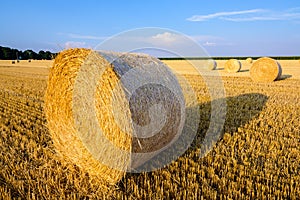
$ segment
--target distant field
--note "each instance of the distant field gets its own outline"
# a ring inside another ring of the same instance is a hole
[[[191,63],[197,65],[197,63],[201,63],[201,61],[197,61],[191,60],[192,61],[186,60],[163,60],[164,64],[165,63],[173,69],[178,72],[184,74],[197,74],[197,72]],[[280,65],[281,64],[283,71],[283,76],[284,78],[289,77],[295,79],[300,79],[300,61],[296,60],[279,60]],[[233,76],[237,77],[246,76],[250,77],[249,70],[252,65],[248,63],[244,60],[241,60],[242,66],[241,72],[231,74],[224,71],[224,64],[227,60],[216,60],[218,66],[217,69],[220,73],[221,76]]]
[[[243,62],[242,72],[229,74],[222,70],[225,61],[218,61],[218,71],[221,75],[226,93],[227,111],[224,127],[224,134],[213,149],[205,158],[199,158],[199,141],[209,126],[211,107],[210,97],[206,84],[186,61],[164,61],[166,64],[185,77],[195,91],[198,98],[200,117],[198,134],[191,148],[182,156],[164,168],[153,172],[137,174],[128,174],[110,191],[111,199],[211,199],[297,199],[300,195],[300,70],[300,61],[280,61],[283,69],[283,79],[272,83],[254,83],[249,76],[250,65]],[[67,163],[56,154],[47,126],[43,110],[44,102],[44,95],[47,85],[48,73],[53,61],[34,61],[30,62],[21,60],[20,63],[13,64],[9,61],[0,61],[0,199],[10,199],[14,198],[29,199],[102,199],[108,195],[99,189],[100,184],[96,178],[90,176],[71,163]],[[204,75],[213,79],[208,73]]]
[[[0,66],[5,66],[14,67],[12,66],[21,67],[31,67],[46,68],[50,68],[52,66],[53,62],[53,60],[31,60],[31,62],[30,62],[27,60],[19,60],[19,64],[16,60],[14,65],[13,63],[12,65],[12,60],[0,60]]]
[[[44,60],[32,60],[30,63],[26,60],[22,60],[18,63],[12,64],[12,60],[0,60],[0,67],[9,67],[13,72],[21,67],[27,67],[27,70],[33,70],[36,68],[41,71],[47,73],[47,69],[51,67],[54,61]],[[195,69],[191,63],[196,64],[202,62],[200,61],[178,60],[163,60],[163,62],[169,66],[173,70],[181,74],[199,74]],[[283,77],[286,78],[288,77],[294,79],[300,79],[300,60],[279,60],[283,70]],[[216,60],[217,64],[217,70],[219,71],[221,76],[233,76],[237,77],[244,76],[250,76],[249,71],[251,64],[247,63],[245,60],[241,60],[242,66],[241,72],[231,74],[224,71],[224,64],[227,60]],[[46,68],[44,71],[40,68]]]

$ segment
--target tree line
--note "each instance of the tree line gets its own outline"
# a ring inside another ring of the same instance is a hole
[[[37,53],[32,50],[29,50],[21,51],[17,49],[13,49],[8,47],[4,47],[0,46],[0,60],[26,60],[30,59],[45,60],[50,60],[54,58],[55,58],[56,54],[49,51],[45,51],[41,50]]]

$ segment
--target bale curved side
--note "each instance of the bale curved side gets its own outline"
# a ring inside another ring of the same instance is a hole
[[[227,61],[226,60],[224,67],[227,72],[231,73],[235,73],[240,71],[241,67],[241,62],[239,60],[235,59],[231,59]]]
[[[249,58],[246,59],[246,61],[248,64],[252,64],[253,63],[253,59],[249,57]]]
[[[252,80],[256,82],[272,82],[279,79],[281,77],[282,73],[282,69],[280,63],[273,59],[268,57],[262,57],[264,58],[260,58],[256,61],[255,61],[250,69],[250,75]]]
[[[148,56],[128,54],[104,53],[95,52],[88,49],[70,49],[62,52],[57,56],[50,71],[47,90],[45,96],[45,111],[49,130],[57,152],[67,160],[71,161],[87,172],[98,177],[103,181],[103,185],[114,185],[123,177],[128,169],[138,167],[158,152],[159,148],[163,149],[165,144],[173,142],[180,135],[184,122],[184,98],[177,80],[159,60]],[[164,124],[152,124],[152,129],[160,127],[157,135],[143,138],[139,138],[138,132],[143,132],[143,126],[150,126],[154,118],[160,117],[155,114],[158,110],[166,111]],[[142,84],[146,77],[151,79],[150,84],[138,87],[133,93],[129,95],[131,88],[138,79]],[[141,70],[146,73],[135,74],[132,78],[123,81],[122,77],[128,75],[128,71],[133,68]],[[139,154],[133,162],[131,155],[135,153]],[[152,108],[156,112],[150,112]]]
[[[210,70],[216,70],[217,66],[217,62],[214,60],[208,60],[208,64],[207,62],[208,68]]]

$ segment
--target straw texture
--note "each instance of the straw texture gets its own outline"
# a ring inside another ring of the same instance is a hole
[[[248,64],[252,64],[253,63],[253,59],[249,57],[249,58],[246,59],[246,61]]]
[[[139,166],[148,160],[167,144],[177,139],[181,133],[184,123],[184,98],[176,78],[166,66],[157,59],[146,55],[108,52],[97,52],[87,49],[68,49],[58,54],[50,71],[47,90],[45,96],[45,109],[48,126],[51,135],[57,152],[67,160],[71,161],[90,174],[98,177],[103,180],[103,185],[112,185],[116,183],[125,175],[126,171]],[[135,158],[132,154],[138,154]],[[132,69],[141,70],[136,72]],[[145,86],[140,84],[146,82]]]
[[[231,59],[227,61],[226,60],[224,67],[227,72],[231,73],[235,73],[240,71],[241,67],[241,62],[239,60],[235,59]]]
[[[217,66],[217,62],[214,60],[208,60],[208,69],[211,70],[216,70]]]
[[[275,60],[271,58],[267,57],[262,57],[264,58],[259,58],[258,60],[254,62],[250,69],[250,73],[251,79],[255,82],[272,82],[279,79],[281,77],[282,73],[282,69],[280,63]]]

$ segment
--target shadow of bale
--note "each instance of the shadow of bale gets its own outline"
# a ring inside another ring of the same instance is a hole
[[[247,69],[243,69],[245,70],[241,70],[238,72],[249,72],[251,70]]]
[[[258,116],[263,109],[268,99],[269,98],[265,95],[257,93],[251,93],[247,94],[240,95],[233,97],[229,97],[226,99],[227,103],[227,109],[226,118],[224,126],[224,131],[228,133],[232,134],[237,131],[238,131],[238,128],[242,127],[250,121]]]
[[[288,79],[292,77],[292,75],[286,74],[285,75],[281,75],[281,77],[276,81],[284,80]]]
[[[178,155],[178,152],[183,152],[192,151],[196,149],[200,149],[200,153],[199,158],[204,156],[212,149],[215,144],[223,138],[224,132],[231,134],[238,131],[238,128],[242,127],[250,121],[258,116],[264,107],[268,99],[268,97],[262,94],[256,93],[249,93],[223,99],[219,99],[193,107],[187,108],[187,112],[192,113],[199,112],[200,116],[196,137],[194,133],[193,127],[185,127],[184,130],[178,139],[167,149],[155,156],[139,167],[138,171],[142,171],[141,169],[145,169],[144,171],[149,171],[161,168],[161,163],[170,163],[175,160],[180,156],[185,156],[183,155]],[[212,104],[218,105],[220,107],[214,107],[217,111],[212,112],[219,116],[211,116],[212,110]],[[194,119],[186,119],[190,121]],[[223,105],[225,101],[226,105]],[[186,141],[192,141],[191,143]]]

